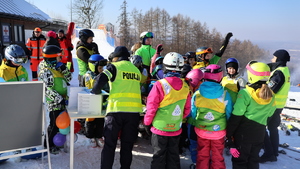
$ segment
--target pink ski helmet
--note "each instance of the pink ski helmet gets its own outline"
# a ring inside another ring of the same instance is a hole
[[[204,79],[212,81],[219,82],[222,80],[223,76],[223,72],[221,66],[214,64],[210,64],[212,65],[208,65],[205,69],[204,74]]]
[[[197,86],[201,80],[202,80],[204,76],[203,72],[199,69],[194,69],[190,71],[186,76],[186,77],[189,81],[192,87],[197,87]]]

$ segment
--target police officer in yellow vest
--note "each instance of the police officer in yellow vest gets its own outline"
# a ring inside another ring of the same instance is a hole
[[[266,132],[264,143],[264,153],[261,157],[260,162],[262,163],[268,161],[277,161],[278,152],[279,140],[279,136],[277,127],[280,125],[281,120],[280,115],[286,103],[286,102],[290,88],[290,74],[289,69],[286,64],[290,61],[290,57],[289,53],[285,50],[281,49],[282,50],[278,50],[273,54],[272,63],[268,64],[272,72],[269,80],[268,85],[273,91],[275,93],[276,105],[276,109],[272,117],[268,121],[267,127],[270,133]]]
[[[108,99],[107,114],[105,120],[104,132],[103,132],[105,143],[101,155],[101,169],[112,169],[119,131],[121,131],[121,143],[120,158],[121,168],[129,169],[132,161],[132,149],[138,133],[139,115],[142,112],[141,95],[140,87],[141,73],[129,60],[130,55],[126,47],[122,46],[117,46],[112,56],[115,60],[117,57],[117,61],[107,65],[107,69],[102,72],[96,79],[96,81],[91,93],[97,94],[101,93],[101,90],[107,82],[109,82],[110,88],[110,95]]]

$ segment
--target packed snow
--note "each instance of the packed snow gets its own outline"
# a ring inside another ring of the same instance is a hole
[[[89,146],[89,140],[85,136],[77,134],[78,138],[74,146],[74,169],[89,169],[100,168],[101,152],[102,148],[93,148]],[[133,149],[133,158],[131,168],[134,169],[149,169],[152,158],[152,148],[150,144],[150,140],[146,140],[138,137]],[[300,153],[299,153],[285,149],[288,155],[280,154],[277,162],[267,162],[259,165],[261,169],[295,169],[300,167],[300,161],[293,158],[300,158]],[[0,169],[40,169],[49,167],[47,159],[47,156],[45,156],[42,164],[42,159],[20,160],[17,158],[11,158],[0,165]],[[62,151],[56,155],[50,154],[51,158],[51,164],[53,169],[63,169],[70,168],[70,153]],[[288,137],[283,130],[279,130],[280,138],[280,143],[288,143],[292,149],[300,150],[300,137],[296,131],[292,132]],[[300,87],[291,87],[287,106],[300,107]],[[98,44],[100,52],[107,57],[109,53],[113,51],[113,47],[111,46],[102,48],[102,46],[108,45],[102,37],[99,38],[95,38],[95,42]],[[188,150],[186,150],[184,154],[180,156],[182,169],[189,169],[189,167],[192,162]],[[76,68],[73,74],[73,79],[70,84],[73,86],[78,86],[77,74],[78,73],[76,56],[73,59]],[[117,146],[114,165],[114,169],[120,168],[119,159],[120,146]],[[294,116],[300,117],[300,111],[284,109],[283,113],[288,113]],[[228,156],[224,153],[226,168],[232,168],[231,161],[231,156]],[[25,66],[31,77],[31,73],[29,67],[29,62]],[[288,124],[293,124],[300,128],[299,123],[289,122],[285,122]],[[262,149],[261,154],[264,153]],[[102,34],[100,33],[103,37],[104,33]],[[22,139],[21,135],[19,139]],[[73,43],[75,45],[74,40]]]

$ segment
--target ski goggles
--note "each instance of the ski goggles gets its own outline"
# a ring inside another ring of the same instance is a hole
[[[28,59],[26,58],[28,57],[21,57],[17,58],[14,58],[14,60],[11,60],[15,63],[20,64],[26,63]]]
[[[143,38],[153,38],[154,36],[155,35],[151,32],[149,32],[145,33],[142,37]]]
[[[103,66],[107,65],[107,61],[108,63],[107,59],[105,59],[98,61],[93,61],[95,62],[91,61],[88,61],[95,66],[99,65],[97,66]]]
[[[26,63],[28,59],[27,56],[20,56],[14,57],[11,55],[7,53],[4,54],[7,56],[5,56],[7,59],[12,61],[13,62],[17,64],[21,64]]]
[[[200,55],[206,53],[213,53],[213,52],[211,48],[208,48],[199,52],[196,52],[196,55]]]

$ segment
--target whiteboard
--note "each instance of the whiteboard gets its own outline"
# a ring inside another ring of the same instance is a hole
[[[44,117],[43,109],[44,95],[44,84],[40,80],[35,82],[10,82],[0,83],[0,152],[3,151],[18,149],[29,147],[43,146]]]

